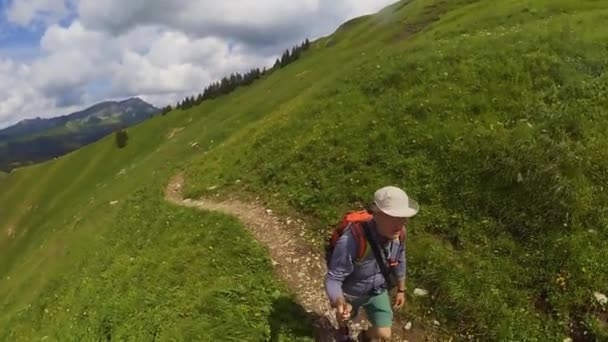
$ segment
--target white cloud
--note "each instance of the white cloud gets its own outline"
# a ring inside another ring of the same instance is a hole
[[[48,24],[53,23],[65,17],[69,14],[69,6],[68,1],[64,0],[13,0],[8,7],[6,13],[7,19],[12,22],[23,26],[27,26],[33,24]]]
[[[243,72],[253,67],[269,64],[270,60],[254,55],[236,45],[231,47],[224,41],[218,38],[192,38],[181,32],[163,30],[152,27],[137,28],[117,38],[106,33],[87,30],[77,21],[66,28],[55,25],[49,28],[40,41],[44,55],[30,64],[18,63],[10,59],[4,59],[0,71],[0,101],[0,127],[18,120],[17,112],[25,116],[49,116],[57,113],[56,107],[66,107],[64,113],[69,109],[78,108],[106,98],[123,98],[129,96],[140,96],[160,106],[175,102],[187,95],[199,92],[212,81],[232,72]],[[88,85],[100,80],[105,80],[110,87],[97,94],[87,94]]]
[[[171,1],[159,0],[135,0],[127,2],[120,0],[80,0],[78,7],[80,19],[86,27],[111,32],[118,35],[140,25],[161,25],[183,32],[201,37],[214,36],[235,40],[252,45],[278,45],[307,37],[315,37],[326,34],[342,22],[352,17],[374,12],[396,0],[301,0],[297,1],[269,0],[258,1],[244,0],[217,1],[209,0],[175,0]]]
[[[353,17],[377,11],[395,0],[304,0],[293,2],[278,0],[253,1],[247,0],[214,1],[206,0],[129,0],[13,0],[5,14],[11,22],[22,26],[45,24],[46,30],[40,41],[40,56],[30,61],[18,62],[16,58],[0,58],[0,127],[24,117],[53,115],[109,98],[123,98],[129,96],[139,96],[157,105],[164,105],[201,91],[209,83],[233,72],[244,72],[251,68],[271,65],[276,55],[307,37],[313,38],[331,33],[341,23]],[[66,28],[58,22],[73,12],[78,14]]]
[[[24,118],[22,113],[29,113],[28,117],[37,117],[35,116],[47,117],[54,116],[62,113],[66,110],[75,110],[81,108],[77,106],[70,106],[66,108],[58,108],[55,104],[54,99],[45,96],[30,82],[32,78],[32,68],[25,64],[16,62],[9,59],[0,59],[0,127],[16,122]]]

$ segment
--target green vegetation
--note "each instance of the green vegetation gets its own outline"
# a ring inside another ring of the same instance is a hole
[[[429,289],[435,297],[426,301],[412,300],[418,314],[439,320],[464,335],[483,340],[556,340],[568,336],[571,323],[577,335],[586,330],[606,338],[605,313],[593,296],[593,291],[607,292],[608,274],[604,270],[608,252],[605,246],[608,197],[605,192],[608,146],[606,109],[608,52],[601,42],[608,38],[608,31],[594,29],[608,11],[596,1],[577,4],[567,1],[541,2],[531,7],[529,2],[480,2],[464,7],[455,4],[451,11],[446,3],[426,1],[404,7],[405,21],[422,31],[382,50],[357,54],[357,64],[343,67],[349,71],[296,103],[273,111],[263,125],[251,129],[249,135],[212,151],[190,170],[189,195],[205,195],[207,186],[218,184],[228,191],[242,191],[261,196],[275,205],[314,219],[317,236],[344,211],[368,200],[373,190],[385,184],[398,183],[421,201],[423,211],[411,227],[409,257],[410,289],[416,286]],[[421,29],[416,11],[441,15],[441,19]],[[340,39],[331,49],[347,49]],[[357,28],[370,24],[374,18],[358,23]]]
[[[48,337],[47,341],[84,340],[113,338],[139,340],[156,338],[162,340],[266,340],[273,337],[281,341],[310,341],[312,334],[308,319],[299,305],[295,304],[285,286],[272,278],[271,263],[264,251],[237,221],[229,217],[176,207],[165,202],[162,195],[168,178],[176,172],[181,163],[202,151],[189,145],[198,139],[219,139],[209,131],[185,130],[168,139],[173,127],[187,127],[196,118],[189,113],[177,112],[170,116],[160,116],[141,125],[129,129],[129,144],[117,151],[114,136],[108,136],[96,143],[51,162],[15,170],[1,183],[0,204],[2,211],[0,227],[0,324],[0,340],[28,340]],[[207,120],[217,127],[224,117]],[[215,133],[229,134],[229,128]]]
[[[128,136],[127,131],[126,132],[123,128],[115,133],[115,141],[118,148],[124,148],[126,145],[128,140]]]
[[[376,15],[359,18],[343,25],[334,35],[313,42],[299,60],[249,85],[186,110],[176,110],[129,129],[129,145],[118,151],[109,137],[59,160],[14,171],[0,184],[8,189],[0,193],[0,232],[13,228],[17,236],[0,235],[0,313],[1,339],[52,337],[57,340],[99,338],[110,332],[112,337],[197,339],[204,326],[212,329],[208,339],[227,332],[236,340],[260,340],[270,335],[274,305],[293,313],[282,333],[292,339],[307,337],[301,314],[282,284],[270,280],[271,269],[263,252],[235,220],[218,215],[176,208],[162,201],[162,191],[169,177],[178,170],[186,170],[188,196],[237,194],[243,199],[259,197],[279,212],[305,219],[317,243],[344,211],[364,204],[377,187],[398,183],[421,202],[422,211],[409,227],[408,247],[409,317],[441,321],[441,328],[464,339],[533,341],[562,340],[568,336],[581,340],[608,339],[606,307],[594,299],[593,292],[607,293],[608,273],[604,271],[608,253],[604,245],[608,232],[608,196],[604,190],[608,173],[608,71],[607,30],[602,29],[608,5],[597,1],[420,1],[396,3]],[[416,286],[430,290],[431,296],[421,299],[410,296]],[[172,139],[167,138],[172,129],[183,127]]]
[[[65,249],[55,252],[71,254],[69,264],[62,265],[31,305],[14,312],[8,330],[3,329],[2,340],[20,340],[46,336],[57,341],[75,340],[171,340],[224,341],[265,340],[273,334],[296,338],[311,336],[308,330],[281,331],[282,326],[275,323],[285,319],[300,320],[306,319],[285,292],[272,278],[272,266],[261,247],[253,243],[252,239],[236,220],[216,214],[203,213],[166,206],[153,191],[142,189],[130,196],[110,215],[99,214],[92,216],[105,222],[82,221],[81,225],[94,227],[104,232],[93,236],[87,236],[81,232],[73,235],[77,241],[64,242]],[[276,308],[285,307],[285,303],[293,303],[287,308],[295,311],[281,312],[281,318],[276,313]],[[110,228],[103,228],[103,224],[110,224]]]

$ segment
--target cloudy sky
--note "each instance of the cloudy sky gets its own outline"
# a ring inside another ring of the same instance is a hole
[[[271,66],[274,60],[284,49],[300,42],[307,37],[312,39],[332,33],[343,22],[354,17],[378,11],[396,0],[230,0],[218,1],[204,0],[0,0],[0,128],[13,124],[24,118],[45,117],[69,113],[105,99],[122,99],[137,95],[158,106],[173,103],[184,96],[200,92],[207,84],[232,72],[243,72],[253,67]]]

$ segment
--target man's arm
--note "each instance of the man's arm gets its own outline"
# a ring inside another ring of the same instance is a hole
[[[406,290],[405,284],[406,278],[406,265],[407,267],[406,258],[406,249],[405,242],[400,246],[399,251],[398,260],[398,264],[395,269],[395,275],[398,281],[398,290]]]
[[[399,279],[398,284],[398,288],[397,286],[398,292],[403,292],[403,294],[406,290],[405,278],[403,279]]]
[[[329,264],[328,271],[325,278],[325,286],[326,292],[332,304],[335,304],[339,299],[343,299],[342,284],[345,278],[354,271],[353,256],[355,255],[357,246],[350,232],[346,231],[338,240],[335,247]]]

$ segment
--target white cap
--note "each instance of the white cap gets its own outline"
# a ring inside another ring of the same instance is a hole
[[[411,217],[416,215],[419,210],[419,206],[417,202],[409,197],[402,189],[394,186],[386,186],[376,191],[374,195],[374,203],[377,209],[392,217]]]

